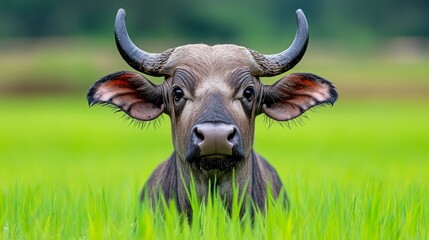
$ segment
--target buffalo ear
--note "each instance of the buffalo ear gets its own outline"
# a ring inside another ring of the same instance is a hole
[[[333,105],[336,100],[338,95],[333,85],[328,81],[316,75],[302,73],[300,74],[292,74],[284,77],[272,85],[268,86],[265,86],[265,93],[262,105],[262,110],[266,115],[275,120],[284,121],[293,119],[299,116],[307,110],[318,105],[328,104]]]
[[[139,74],[131,72],[118,72],[106,76],[93,85],[88,92],[87,99],[90,106],[97,104],[109,104],[117,107],[133,118],[140,120],[147,121],[154,119],[164,112],[164,105],[162,99],[161,89]]]

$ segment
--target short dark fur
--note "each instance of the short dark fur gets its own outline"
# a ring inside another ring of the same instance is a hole
[[[198,119],[195,124],[197,124],[207,122],[218,122],[235,125],[237,123],[233,120],[234,119],[230,117],[231,115],[222,104],[221,96],[217,93],[213,93],[209,95],[204,99],[204,106],[206,106]]]

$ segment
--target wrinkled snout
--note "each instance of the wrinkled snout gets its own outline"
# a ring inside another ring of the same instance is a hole
[[[188,150],[188,161],[193,162],[205,168],[213,169],[214,168],[223,169],[228,168],[233,166],[243,158],[243,148],[239,130],[235,125],[220,123],[213,123],[203,123],[195,125],[192,130],[190,138],[190,144]]]

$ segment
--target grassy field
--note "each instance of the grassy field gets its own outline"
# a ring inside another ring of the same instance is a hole
[[[270,203],[266,215],[257,214],[252,227],[248,214],[240,221],[235,214],[229,218],[216,199],[195,207],[196,222],[188,223],[168,204],[164,217],[151,211],[148,205],[137,202],[140,189],[153,169],[172,152],[169,124],[166,116],[157,124],[141,129],[108,109],[100,107],[88,108],[83,95],[81,97],[59,98],[0,98],[0,239],[96,239],[100,238],[115,239],[174,239],[189,238],[212,239],[304,239],[373,239],[429,239],[429,136],[427,100],[341,100],[332,108],[321,108],[308,114],[302,123],[292,123],[290,128],[265,122],[264,117],[259,117],[255,139],[255,149],[269,160],[278,171],[291,199],[291,209],[288,213],[274,202]]]

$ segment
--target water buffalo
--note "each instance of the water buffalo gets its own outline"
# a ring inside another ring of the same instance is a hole
[[[245,47],[230,44],[209,46],[204,44],[185,45],[169,49],[161,53],[150,53],[136,47],[130,39],[125,26],[125,11],[119,8],[115,23],[115,38],[118,49],[123,58],[132,68],[147,75],[164,77],[164,81],[158,85],[151,82],[139,73],[126,71],[110,74],[95,83],[90,89],[87,95],[89,105],[106,104],[115,106],[133,118],[142,121],[151,121],[164,113],[170,117],[172,129],[174,151],[169,159],[160,164],[152,174],[144,187],[152,200],[162,193],[166,199],[175,200],[180,211],[190,213],[190,204],[185,190],[193,176],[198,196],[202,198],[210,193],[209,185],[215,183],[219,194],[225,201],[226,207],[231,205],[233,174],[237,186],[246,197],[252,199],[256,206],[263,210],[267,194],[267,185],[271,186],[274,197],[278,196],[282,187],[281,181],[275,169],[262,157],[253,150],[255,117],[261,114],[278,121],[287,121],[295,118],[314,106],[326,104],[334,105],[338,94],[330,82],[316,75],[305,73],[297,73],[285,76],[271,85],[265,85],[260,81],[260,77],[279,75],[294,67],[304,55],[308,41],[308,26],[304,13],[300,10],[296,10],[297,22],[297,32],[291,46],[278,54],[264,55]]]

